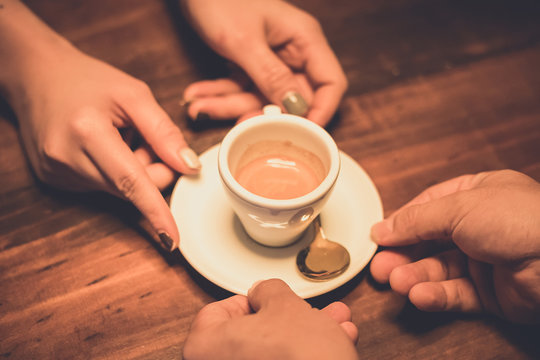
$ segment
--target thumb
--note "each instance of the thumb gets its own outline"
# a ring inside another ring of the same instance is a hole
[[[280,309],[281,312],[284,309],[294,309],[300,307],[306,307],[310,308],[310,305],[292,291],[292,289],[283,281],[279,279],[271,279],[255,283],[249,291],[247,296],[251,307],[255,313],[263,309]]]
[[[397,246],[417,243],[423,240],[446,238],[451,236],[460,219],[466,214],[466,209],[473,199],[470,194],[466,194],[464,191],[472,189],[485,179],[488,173],[481,173],[474,175],[463,175],[429,187],[388,218],[374,225],[371,230],[372,239],[381,246]]]
[[[264,45],[255,46],[245,55],[235,60],[238,64],[249,76],[256,85],[263,95],[273,103],[281,105],[288,113],[300,116],[306,115],[309,106],[302,94],[301,87],[298,81],[289,67],[268,47]]]
[[[462,218],[467,214],[468,202],[461,192],[447,196],[424,203],[408,206],[401,209],[390,217],[374,225],[371,230],[372,239],[378,244],[384,246],[399,246],[415,244],[425,240],[445,239],[451,238],[457,226]]]

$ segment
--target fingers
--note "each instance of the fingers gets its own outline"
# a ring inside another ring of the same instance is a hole
[[[191,102],[195,99],[205,97],[215,96],[219,96],[229,94],[239,93],[244,91],[242,85],[237,82],[230,79],[221,78],[223,79],[209,80],[204,80],[196,82],[191,84],[185,89],[183,97],[184,101]]]
[[[425,311],[450,311],[473,312],[479,312],[483,309],[482,304],[473,284],[468,278],[459,278],[446,281],[436,282],[426,282],[420,283],[411,288],[409,295],[410,301],[419,309]]]
[[[237,123],[240,123],[253,117],[264,114],[262,110],[257,110],[255,111],[254,111],[246,113],[238,118]]]
[[[307,75],[315,91],[310,110],[307,115],[307,118],[322,126],[327,124],[335,112],[348,86],[348,82],[341,66],[338,60],[326,41],[322,32],[318,41],[313,41],[313,46],[309,51],[307,57],[307,63],[305,69]]]
[[[158,104],[152,95],[149,89],[145,88],[133,97],[126,97],[123,108],[135,126],[155,153],[167,164],[178,171],[187,174],[192,174],[196,173],[200,170],[201,164],[197,156],[193,150],[189,148],[180,130],[172,121],[162,108]]]
[[[271,309],[272,308],[277,309],[295,307],[306,308],[311,308],[309,304],[295,294],[287,284],[281,280],[277,279],[271,279],[256,283],[255,283],[249,291],[247,296],[253,311],[257,312],[263,308]]]
[[[418,283],[443,281],[464,276],[467,274],[467,267],[465,255],[456,249],[455,250],[447,251],[432,257],[425,258],[413,263],[402,265],[395,268],[391,273],[389,279],[390,284],[393,290],[401,294],[406,296],[413,287]]]
[[[166,202],[157,187],[153,184],[151,179],[145,171],[142,165],[136,158],[122,139],[115,127],[105,121],[93,121],[92,126],[88,126],[84,135],[84,149],[96,167],[109,182],[113,190],[119,193],[132,202],[148,220],[158,236],[168,250],[176,248],[179,242],[179,234],[174,220]]]
[[[325,307],[321,311],[326,314],[340,325],[350,339],[355,343],[357,342],[358,338],[358,330],[355,324],[351,320],[351,312],[348,306],[341,302],[334,302]]]
[[[423,240],[428,240],[450,237],[462,217],[466,215],[468,207],[472,205],[462,191],[472,189],[486,177],[488,173],[480,173],[476,175],[464,175],[433,186],[427,189],[386,219],[374,225],[371,230],[372,239],[380,245],[397,246],[413,244]]]
[[[426,203],[404,207],[388,218],[374,225],[371,230],[371,235],[373,240],[380,245],[387,246],[400,246],[414,244],[426,240],[444,239],[451,238],[454,231],[460,222],[467,213],[469,208],[474,205],[461,193],[450,195]]]
[[[205,328],[222,323],[234,318],[250,314],[251,311],[247,297],[240,295],[236,295],[217,302],[211,303],[202,308],[196,317],[192,325],[192,331],[198,328]]]
[[[193,119],[198,120],[201,116],[205,116],[211,119],[218,120],[226,120],[239,118],[244,114],[255,111],[260,110],[263,105],[262,101],[254,94],[246,92],[234,93],[217,96],[209,96],[193,100],[189,106],[188,111],[188,115]]]
[[[413,247],[401,248],[398,250],[385,250],[378,253],[372,259],[370,266],[370,272],[375,280],[380,283],[388,283],[389,281],[390,275],[396,267],[410,263],[420,257],[416,254],[420,248],[414,245]]]
[[[470,279],[466,277],[468,273],[467,258],[461,251],[455,249],[411,263],[407,263],[394,267],[389,276],[389,281],[393,290],[402,295],[408,296],[411,302],[422,311],[478,311],[482,310],[482,304],[475,288]],[[403,262],[407,260],[405,256],[396,258],[396,262]],[[391,253],[387,256],[396,255]]]
[[[236,119],[242,117],[246,114],[261,110],[264,104],[261,98],[256,94],[245,90],[238,80],[226,79],[222,79],[198,81],[188,86],[184,93],[184,98],[183,102],[188,106],[187,110],[189,117],[195,120],[209,118],[215,120],[225,120]]]
[[[311,108],[305,117],[317,124],[324,127],[330,120],[336,111],[342,98],[347,86],[345,82],[345,85],[337,84],[326,84],[316,89],[314,95]]]
[[[341,302],[334,302],[325,307],[321,311],[325,313],[337,322],[340,323],[352,320],[351,319],[351,312],[348,306]]]
[[[152,181],[161,191],[165,189],[172,184],[177,177],[177,175],[175,171],[165,164],[160,162],[153,162],[157,160],[157,156],[153,152],[153,151],[146,146],[137,149],[133,152],[138,161],[142,164],[146,172],[149,176]]]
[[[291,70],[266,44],[257,42],[251,48],[249,54],[244,54],[233,60],[246,72],[264,96],[275,104],[281,104],[286,112],[296,115],[302,116],[306,115],[309,106],[306,101],[300,85]]]
[[[339,324],[340,326],[346,334],[349,339],[354,343],[357,343],[359,334],[358,333],[358,329],[356,325],[352,322],[350,321],[346,321],[348,322],[343,322]]]
[[[248,300],[254,312],[257,312],[263,309],[276,309],[280,310],[285,309],[298,308],[298,310],[312,308],[309,304],[295,294],[286,283],[278,279],[273,279],[255,283],[248,292]],[[325,314],[339,324],[351,341],[356,342],[358,337],[358,329],[351,321],[351,311],[346,305],[340,302],[334,302],[320,311]]]
[[[227,341],[227,335],[220,330],[220,325],[225,324],[232,319],[244,316],[250,314],[250,307],[246,296],[236,295],[221,301],[208,304],[200,310],[191,325],[190,330],[183,349],[183,358],[188,359],[196,359],[212,357],[212,352],[209,347],[223,341]]]
[[[300,31],[301,35],[277,49],[277,54],[285,63],[301,72],[309,85],[309,89],[313,92],[310,98],[305,98],[311,106],[306,117],[316,123],[323,126],[327,124],[335,112],[348,86],[347,78],[337,58],[328,43],[320,25],[313,17],[303,18],[305,22]],[[300,88],[300,93],[306,97],[306,91]],[[282,26],[279,22],[274,24],[278,28]]]
[[[161,191],[162,191],[171,185],[177,178],[176,173],[170,168],[166,165],[162,163],[153,163],[144,167],[145,171],[148,175],[153,184]]]

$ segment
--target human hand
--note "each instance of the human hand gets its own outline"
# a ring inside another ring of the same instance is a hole
[[[173,182],[177,171],[188,174],[196,173],[200,166],[197,156],[187,145],[180,131],[156,101],[146,84],[94,58],[85,55],[43,24],[18,2],[10,2],[4,10],[11,11],[6,20],[14,19],[9,33],[14,39],[4,39],[11,52],[6,53],[5,63],[10,71],[0,72],[4,92],[18,118],[24,146],[36,174],[42,181],[61,188],[79,191],[96,190],[105,191],[131,201],[147,219],[166,248],[170,251],[178,245],[179,234],[170,210],[160,191]],[[142,135],[142,145],[132,150],[122,136],[131,131]]]
[[[196,30],[215,52],[239,66],[257,87],[251,90],[249,85],[237,79],[222,79],[197,82],[189,86],[184,93],[184,99],[190,103],[188,113],[195,120],[203,114],[213,119],[247,118],[257,112],[268,102],[282,105],[283,110],[297,115],[304,116],[318,124],[325,126],[334,114],[347,87],[347,81],[339,62],[329,45],[318,21],[309,14],[284,1],[278,0],[182,0],[187,14]]]
[[[185,360],[218,359],[318,359],[359,359],[354,345],[359,332],[352,322],[349,308],[341,302],[333,303],[321,310],[311,308],[309,304],[293,293],[291,289],[281,280],[274,279],[261,282],[253,286],[246,296],[237,295],[224,300],[207,305],[198,314],[192,324],[183,352]]]
[[[388,282],[395,291],[408,297],[415,306],[425,311],[456,311],[475,312],[484,310],[501,316],[511,321],[528,323],[540,321],[540,184],[526,175],[513,171],[505,170],[462,176],[442,183],[429,188],[388,218],[372,227],[372,238],[380,245],[391,247],[375,255],[371,265],[371,272],[374,278],[381,283]],[[458,248],[423,258],[421,247],[436,239],[451,239]]]

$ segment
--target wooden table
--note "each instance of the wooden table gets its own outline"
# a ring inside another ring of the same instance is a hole
[[[293,2],[318,17],[350,80],[350,87],[329,130],[341,149],[356,159],[370,175],[381,193],[386,216],[426,187],[459,174],[507,168],[517,169],[540,181],[540,6],[537,0],[413,0],[349,1],[297,0]],[[106,195],[68,193],[43,186],[32,175],[17,134],[17,123],[5,104],[0,111],[0,357],[8,359],[92,359],[109,358],[178,359],[192,320],[203,305],[230,295],[197,274],[177,252],[169,256],[159,251],[139,225],[139,215],[130,205]],[[159,102],[182,129],[189,143],[200,153],[221,140],[231,124],[200,131],[189,126],[183,109],[177,105],[185,86],[196,80],[224,75],[226,67],[194,35],[181,16],[174,1],[136,0],[97,1],[33,0],[26,3],[52,27],[84,51],[111,64],[148,83]],[[363,359],[483,358],[540,359],[539,327],[514,325],[491,316],[429,313],[421,313],[387,287],[376,285],[365,270],[339,290],[312,300],[318,307],[340,299],[351,307],[360,335],[357,348]]]

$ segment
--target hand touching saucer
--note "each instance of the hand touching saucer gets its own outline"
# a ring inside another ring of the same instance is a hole
[[[261,359],[359,359],[354,345],[357,340],[358,330],[352,322],[349,308],[343,303],[335,302],[320,310],[314,309],[306,302],[293,293],[291,289],[281,280],[274,279],[261,282],[252,287],[246,296],[237,295],[227,299],[207,305],[199,313],[192,324],[183,352],[185,360],[212,359]]]
[[[55,33],[36,17],[20,1],[5,1],[0,13],[0,48],[5,51],[0,52],[0,89],[17,115],[25,149],[37,176],[46,183],[72,190],[102,190],[131,201],[149,221],[155,232],[169,250],[178,246],[179,236],[176,225],[160,190],[172,183],[178,172],[191,174],[199,171],[200,164],[196,155],[187,145],[180,131],[156,101],[147,85],[112,67],[77,50],[63,38]],[[143,144],[133,151],[121,135],[127,130],[136,131],[143,137]]]
[[[377,244],[389,247],[375,256],[371,264],[371,274],[378,282],[388,282],[395,291],[409,297],[410,301],[420,309],[428,311],[463,311],[468,312],[487,311],[517,322],[540,322],[540,184],[526,175],[513,171],[505,170],[462,176],[429,188],[387,219],[373,226],[372,235]],[[457,248],[436,255],[424,257],[422,248],[431,241],[443,238],[453,241]]]

